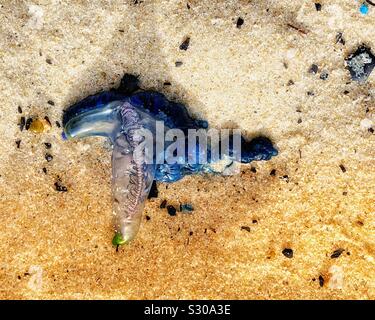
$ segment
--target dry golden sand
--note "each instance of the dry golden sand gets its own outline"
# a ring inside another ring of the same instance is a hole
[[[0,297],[7,299],[175,298],[294,299],[375,299],[375,240],[374,236],[375,186],[374,156],[375,137],[361,120],[374,121],[375,71],[364,85],[352,82],[343,60],[363,42],[375,49],[375,8],[366,16],[359,15],[357,2],[352,0],[321,0],[322,12],[315,11],[314,1],[302,0],[254,1],[189,1],[190,10],[184,1],[131,1],[22,1],[2,0],[0,10],[0,106]],[[111,243],[113,232],[111,223],[110,154],[102,139],[94,138],[73,142],[63,142],[54,121],[60,120],[64,108],[88,95],[117,85],[124,72],[139,74],[143,87],[159,90],[170,98],[187,103],[192,114],[207,119],[213,127],[240,127],[251,137],[261,134],[271,137],[281,153],[269,162],[252,163],[257,173],[244,166],[241,175],[230,177],[190,177],[171,185],[159,184],[159,197],[147,202],[145,212],[151,219],[143,222],[136,241],[116,252]],[[24,116],[49,116],[53,128],[45,133],[21,132],[17,125],[21,116],[16,110],[22,106]],[[171,217],[159,205],[163,199],[174,205],[186,202],[194,204],[195,212]],[[326,81],[307,72],[312,62],[330,73]],[[46,163],[44,142],[52,142],[53,161]],[[68,193],[56,192],[54,185],[58,176],[69,189]],[[191,38],[188,51],[180,51],[179,45],[187,35]],[[337,32],[343,32],[346,44],[334,43]],[[281,254],[284,248],[293,248],[294,256],[290,259]],[[332,252],[340,248],[346,249],[339,258],[331,259]],[[237,17],[245,19],[242,28],[236,28]],[[325,280],[322,288],[319,283],[319,275]],[[20,149],[16,148],[16,139],[21,139]],[[183,65],[176,68],[175,61],[182,61]],[[288,27],[288,22],[302,31]]]

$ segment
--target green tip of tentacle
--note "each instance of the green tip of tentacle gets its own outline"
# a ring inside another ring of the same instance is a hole
[[[118,246],[123,245],[129,243],[125,240],[124,240],[121,234],[122,233],[116,232],[112,240],[112,244],[115,246]]]

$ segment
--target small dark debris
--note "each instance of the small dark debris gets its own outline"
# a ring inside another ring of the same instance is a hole
[[[288,183],[289,181],[289,176],[287,175],[283,175],[282,178],[284,180]]]
[[[122,33],[126,32],[122,29],[117,30],[121,33]]]
[[[309,96],[313,96],[316,94],[314,92],[310,91],[308,91],[307,94]]]
[[[44,120],[46,120],[49,125],[52,126],[52,125],[51,121],[50,121],[48,116],[46,116],[45,115]]]
[[[60,183],[62,182],[60,181],[55,182],[54,184],[56,191],[62,192],[66,192],[68,191],[67,187],[66,187]]]
[[[61,126],[60,122],[58,121],[55,122],[55,123],[58,128],[62,127]]]
[[[342,196],[347,196],[348,192],[346,191],[345,190],[342,194],[344,195]]]
[[[159,207],[162,209],[166,208],[167,202],[167,200],[163,200],[160,205]]]
[[[155,198],[159,197],[158,196],[158,191],[156,181],[154,180],[151,187],[150,191],[148,195],[148,199]]]
[[[240,17],[237,19],[236,26],[237,28],[241,28],[241,27],[244,23],[244,19]]]
[[[47,153],[45,156],[45,158],[47,161],[48,162],[52,161],[53,160],[53,156],[51,154]]]
[[[359,220],[356,222],[358,226],[362,226],[365,224],[361,221]]]
[[[167,81],[166,81],[162,84],[165,86],[171,86],[171,82]]]
[[[51,149],[52,145],[51,143],[47,142],[44,143],[46,149]]]
[[[175,207],[172,205],[168,205],[167,208],[168,214],[171,216],[176,216],[176,211],[177,211]]]
[[[298,124],[302,123],[302,119],[300,117],[297,121]]]
[[[44,166],[42,170],[44,173],[45,174],[47,174],[47,170]]]
[[[20,129],[20,131],[24,131],[23,130],[25,126],[25,122],[26,123],[25,117],[21,117],[20,120],[19,124],[18,125]]]
[[[252,222],[253,224],[257,224],[259,222],[255,219],[253,219]]]
[[[190,37],[186,37],[182,43],[180,44],[179,49],[182,50],[186,51],[188,49],[190,42]]]
[[[287,84],[289,86],[290,86],[294,85],[294,81],[293,80],[289,80]]]
[[[323,80],[329,79],[328,78],[329,75],[327,71],[323,71],[320,75],[320,79]]]
[[[25,128],[27,130],[29,130],[31,124],[33,120],[32,118],[28,118],[26,121]]]
[[[55,104],[54,101],[50,100],[48,100],[47,103],[52,106],[56,105]]]
[[[340,257],[340,256],[345,250],[341,248],[340,248],[336,250],[332,253],[331,258],[332,259],[334,259]]]
[[[189,9],[191,8],[188,2],[186,5],[188,10]]]
[[[361,45],[359,48],[346,59],[347,67],[350,72],[352,80],[360,82],[365,82],[370,75],[375,66],[375,57],[372,53],[370,48],[366,47],[365,45]]]
[[[52,65],[52,60],[48,58],[46,59],[46,63]]]
[[[17,148],[20,148],[21,140],[16,140],[16,143],[15,141]]]
[[[316,12],[317,11],[321,11],[322,7],[323,6],[319,3],[315,3]]]
[[[344,165],[340,164],[339,166],[343,173],[345,173],[347,171]]]
[[[192,236],[193,235],[193,231],[190,231],[189,234],[189,236]]]
[[[246,230],[244,231],[250,232],[251,231],[250,227],[246,226],[241,226],[241,230]]]
[[[346,90],[342,93],[345,95],[349,94],[350,92],[347,90]]]
[[[18,280],[21,280],[21,276],[19,275],[17,276]]]
[[[289,258],[293,258],[293,250],[289,248],[286,248],[282,250],[282,254],[286,257]]]
[[[22,114],[20,113],[22,113],[22,109],[21,106],[18,106],[18,113]]]
[[[319,275],[319,283],[320,287],[323,287],[324,285],[325,280],[324,279],[322,275]]]
[[[343,34],[344,33],[340,32],[338,34],[337,32],[336,39],[336,43],[341,43],[339,44],[345,45],[345,42],[346,44],[344,37],[343,39]]]
[[[152,218],[150,216],[146,215],[146,220],[148,221]]]
[[[312,64],[309,69],[309,73],[311,73],[316,74],[318,71],[318,66],[316,64]]]
[[[254,173],[258,172],[257,171],[255,167],[251,167],[250,171]]]
[[[276,169],[272,169],[270,173],[271,176],[275,176],[276,174]]]
[[[179,67],[183,65],[183,62],[181,61],[176,61],[175,64],[176,67]]]
[[[374,133],[374,129],[373,128],[369,128],[368,131],[368,132],[373,133]]]
[[[287,23],[287,26],[297,31],[302,34],[306,35],[309,32],[307,31],[302,28],[296,26],[290,23]]]

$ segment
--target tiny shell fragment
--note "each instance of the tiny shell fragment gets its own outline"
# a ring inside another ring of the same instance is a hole
[[[330,278],[328,283],[328,287],[331,289],[341,289],[343,288],[344,280],[344,274],[343,269],[341,266],[333,265],[329,268]]]
[[[36,119],[31,122],[29,130],[34,133],[42,133],[49,130],[51,127],[51,125],[44,119]]]

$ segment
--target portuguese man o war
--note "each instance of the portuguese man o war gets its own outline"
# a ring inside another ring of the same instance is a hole
[[[64,131],[62,136],[66,139],[81,138],[91,136],[103,136],[109,139],[113,146],[112,161],[112,192],[115,234],[112,243],[116,246],[130,242],[138,232],[145,203],[151,187],[154,180],[162,182],[172,183],[181,179],[187,175],[202,173],[219,173],[214,165],[223,160],[229,161],[228,167],[234,162],[248,163],[252,161],[268,160],[279,153],[268,138],[260,136],[249,141],[240,135],[240,152],[236,152],[235,148],[234,135],[230,136],[228,148],[226,154],[220,158],[214,157],[212,153],[213,143],[207,144],[206,149],[201,148],[199,139],[194,140],[195,147],[191,149],[186,149],[182,161],[168,162],[164,160],[168,149],[173,142],[167,143],[156,138],[157,122],[163,122],[164,130],[178,129],[186,135],[190,129],[201,130],[208,130],[208,122],[191,117],[183,104],[170,101],[160,92],[142,90],[139,86],[138,77],[126,73],[118,88],[96,94],[88,97],[66,109],[63,116]],[[203,163],[188,160],[200,158],[203,152],[207,161]],[[152,144],[145,144],[145,137],[147,132],[151,133]],[[151,157],[151,161],[145,161],[147,155]]]

